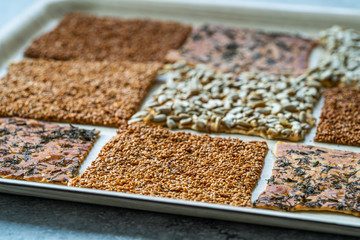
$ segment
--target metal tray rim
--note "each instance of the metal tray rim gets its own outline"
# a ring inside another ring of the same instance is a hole
[[[296,213],[287,213],[278,211],[249,208],[245,208],[214,204],[165,198],[153,197],[132,194],[102,191],[103,190],[85,189],[64,186],[7,179],[0,179],[0,192],[4,192],[11,193],[36,196],[37,191],[45,190],[62,192],[65,195],[64,200],[87,202],[85,200],[79,199],[71,199],[71,195],[76,196],[80,194],[103,197],[132,200],[162,204],[168,204],[181,207],[187,207],[211,210],[216,211],[230,212],[242,215],[256,216],[259,221],[262,218],[277,218],[278,221],[268,222],[260,221],[261,224],[316,231],[338,233],[355,236],[360,236],[360,219],[353,217],[355,221],[354,225],[349,225],[338,223],[305,219],[300,218]],[[273,11],[287,13],[309,14],[311,15],[318,14],[323,17],[336,16],[342,16],[351,19],[360,19],[360,11],[351,9],[325,8],[300,6],[295,9],[289,9],[290,5],[282,4],[264,4],[260,6],[253,3],[235,2],[222,2],[218,0],[208,3],[202,0],[192,1],[188,0],[184,2],[177,0],[171,2],[164,0],[140,0],[135,2],[130,0],[115,1],[113,0],[107,0],[100,3],[96,0],[74,1],[67,0],[63,1],[57,0],[46,0],[39,1],[11,22],[0,29],[0,46],[3,46],[9,39],[9,37],[17,35],[22,31],[27,22],[35,19],[46,9],[50,6],[79,3],[97,4],[128,4],[132,5],[141,4],[167,4],[171,6],[180,6],[189,7],[193,5],[200,6],[205,6],[211,8],[221,8],[224,10],[231,8],[240,9],[249,9],[255,11],[267,12],[271,13]],[[40,193],[41,197],[60,199],[60,196]],[[146,207],[140,209],[147,210],[165,212],[158,209],[153,209]],[[33,192],[26,194],[22,193],[22,189],[30,190]],[[220,217],[205,215],[205,217],[216,218],[221,219]],[[111,205],[107,203],[96,202],[96,204]],[[195,212],[186,215],[199,216]],[[292,223],[303,223],[296,226]],[[259,223],[253,219],[251,223]],[[14,187],[14,189],[6,188],[10,186]],[[175,211],[178,215],[183,213]],[[66,193],[69,193],[67,197]]]

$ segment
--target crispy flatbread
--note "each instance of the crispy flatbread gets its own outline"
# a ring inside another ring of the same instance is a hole
[[[285,139],[295,141],[302,140],[314,124],[316,119],[312,116],[313,109],[320,95],[321,84],[309,78],[301,79],[273,75],[250,73],[235,74],[216,72],[204,66],[198,65],[194,67],[186,65],[169,71],[166,83],[153,95],[152,100],[147,102],[142,110],[133,116],[131,121],[144,121],[150,124],[165,126],[174,129],[192,129],[205,132],[215,132],[236,133],[260,136],[269,139]]]
[[[80,165],[87,155],[99,134],[99,131],[82,129],[71,126],[60,126],[56,124],[36,121],[35,120],[16,118],[0,118],[0,177],[50,183],[66,184],[69,179],[76,176]]]
[[[275,148],[276,159],[272,174],[266,189],[255,202],[254,207],[290,211],[329,211],[350,214],[360,217],[360,207],[359,203],[360,195],[360,169],[359,165],[360,153],[333,150],[321,147],[291,143],[285,143],[279,142]]]
[[[332,89],[327,89],[324,93],[325,100],[320,118],[320,121],[317,127],[317,131],[314,140],[318,142],[324,142],[351,145],[360,146],[360,89],[352,87],[337,87]]]
[[[100,17],[79,13],[70,13],[64,18],[54,30],[35,39],[25,52],[25,56],[35,58],[49,58],[59,60],[66,60],[77,59],[89,61],[98,61],[102,60],[115,61],[134,61],[138,62],[157,61],[162,62],[168,50],[172,49],[176,49],[182,45],[191,31],[191,26],[173,22],[164,22],[147,19],[123,19],[107,17]]]
[[[132,114],[136,112],[146,94],[148,89],[156,75],[157,70],[161,67],[160,63],[105,62],[61,61],[27,59],[10,65],[7,75],[0,80],[0,116],[9,117],[15,116],[42,120],[110,126],[119,126],[125,120],[130,118]]]
[[[97,158],[84,173],[70,181],[68,185],[72,186],[130,193],[187,200],[243,206],[250,206],[252,191],[258,181],[267,151],[267,144],[263,142],[244,142],[238,139],[211,137],[207,135],[200,136],[182,132],[173,133],[161,127],[155,127],[140,123],[127,126],[123,125],[118,131],[118,135],[105,145]]]
[[[271,74],[292,75],[301,75],[307,68],[309,55],[316,42],[299,36],[282,33],[269,33],[258,30],[245,29],[213,25],[203,25],[193,29],[191,36],[179,50],[172,50],[167,54],[166,59],[171,62],[180,61],[185,61],[191,64],[204,64],[211,68],[225,72],[237,72],[252,71]]]

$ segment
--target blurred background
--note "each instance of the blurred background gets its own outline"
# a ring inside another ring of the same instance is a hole
[[[304,0],[300,1],[296,0],[239,0],[223,0],[222,3],[242,2],[246,3],[263,5],[264,3],[283,4],[312,6],[325,7],[345,8],[360,9],[360,0]],[[15,1],[0,1],[0,9],[2,9],[0,16],[0,28],[18,15],[32,5],[43,0],[17,0]],[[205,1],[207,0],[196,0],[198,1],[207,2],[211,2],[211,0]],[[188,0],[184,0],[184,2],[188,1],[189,2],[194,2],[194,0],[190,1]]]

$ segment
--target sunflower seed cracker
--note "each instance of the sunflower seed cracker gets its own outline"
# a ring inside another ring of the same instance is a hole
[[[297,79],[274,75],[269,75],[245,72],[238,75],[229,73],[225,74],[211,70],[203,65],[191,66],[180,64],[167,65],[170,75],[181,75],[177,79],[169,78],[150,102],[151,106],[146,104],[143,110],[149,113],[142,119],[148,123],[182,129],[192,129],[200,131],[214,132],[237,133],[261,136],[268,139],[287,139],[295,141],[301,140],[314,124],[315,120],[311,113],[320,95],[321,84],[313,84],[315,80],[308,78]],[[171,117],[172,121],[156,121],[160,114],[161,120],[166,116]],[[189,94],[196,86],[197,94]],[[302,96],[296,95],[300,91],[304,92]],[[167,108],[166,112],[158,110]],[[176,91],[172,88],[175,82]],[[153,107],[153,102],[159,103]],[[143,115],[135,115],[136,118]],[[307,125],[300,124],[305,122]]]

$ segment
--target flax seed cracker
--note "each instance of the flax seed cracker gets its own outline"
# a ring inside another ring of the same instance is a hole
[[[90,61],[98,61],[102,60],[117,61],[134,61],[138,62],[157,61],[163,61],[168,50],[172,49],[176,49],[181,46],[187,37],[191,30],[190,26],[174,22],[165,22],[146,19],[123,19],[107,17],[100,17],[79,13],[71,13],[64,18],[54,30],[37,38],[33,42],[25,52],[25,56],[35,58],[49,58],[59,60],[65,60],[78,59]]]
[[[10,65],[7,75],[0,80],[0,116],[9,117],[13,116],[38,119],[42,120],[110,126],[118,126],[136,112],[139,106],[161,65],[160,63],[103,62],[61,61],[28,59]]]
[[[335,87],[337,88],[327,89],[324,93],[325,100],[317,129],[316,135],[314,140],[320,142],[324,142],[340,144],[360,146],[360,89],[352,87]]]

